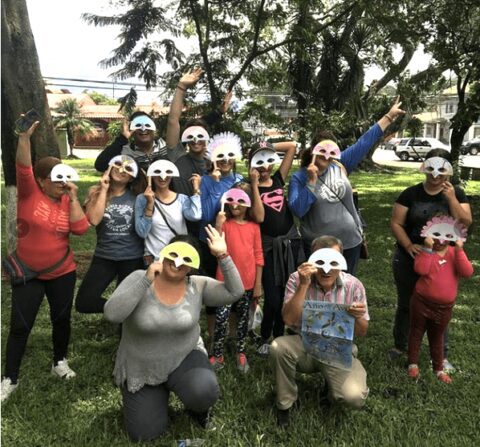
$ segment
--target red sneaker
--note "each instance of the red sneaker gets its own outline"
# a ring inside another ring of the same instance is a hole
[[[247,373],[248,372],[250,368],[245,354],[244,353],[240,353],[238,354],[237,355],[237,369],[243,373]]]
[[[210,364],[212,365],[213,369],[217,371],[222,369],[224,366],[224,357],[222,356],[219,357],[211,356],[209,359]]]
[[[443,371],[440,371],[436,372],[437,379],[444,383],[448,384],[452,383],[452,380],[448,374],[447,374]]]
[[[417,364],[410,364],[408,367],[408,376],[413,379],[418,379],[420,375],[420,372]]]

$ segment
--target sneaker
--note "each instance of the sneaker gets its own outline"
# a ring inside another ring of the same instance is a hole
[[[443,371],[447,373],[450,373],[455,371],[455,367],[449,362],[447,358],[446,357],[443,361]]]
[[[218,371],[224,368],[224,358],[223,356],[217,357],[212,355],[209,359],[209,361],[212,367],[215,371]]]
[[[250,368],[245,354],[243,353],[239,353],[237,356],[237,369],[241,372],[246,374],[249,370]]]
[[[270,344],[268,343],[264,343],[258,347],[256,353],[257,351],[257,354],[263,357],[267,357],[269,354]]]
[[[280,427],[285,427],[289,425],[290,419],[290,409],[282,410],[277,408],[276,413],[277,425]]]
[[[436,373],[437,379],[444,383],[448,384],[452,383],[452,380],[448,374],[443,371],[439,371],[437,372]]]
[[[18,386],[18,383],[14,384],[13,385],[10,378],[4,378],[1,382],[1,402],[5,401],[15,390]]]
[[[400,359],[404,354],[404,351],[401,350],[397,348],[392,348],[387,352],[388,358],[389,356],[390,361],[396,361]]]
[[[408,367],[408,376],[413,379],[418,379],[420,375],[419,369],[417,364],[410,364]]]
[[[76,373],[69,367],[68,362],[66,359],[62,359],[64,360],[59,361],[56,366],[52,365],[51,373],[61,378],[68,379],[70,379],[76,376]]]

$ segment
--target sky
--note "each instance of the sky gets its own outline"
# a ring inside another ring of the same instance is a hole
[[[36,45],[43,77],[68,78],[111,81],[108,76],[114,69],[105,70],[99,67],[98,63],[103,59],[110,56],[111,51],[120,43],[115,39],[119,32],[119,28],[114,26],[100,27],[89,25],[79,18],[85,12],[106,15],[111,15],[113,11],[107,0],[26,0],[29,13],[30,22]],[[428,58],[421,52],[416,52],[408,68],[414,73],[423,69],[428,65]],[[116,97],[123,96],[127,92],[118,89],[114,91],[110,84],[108,90],[102,90],[94,86],[89,90],[96,90],[107,95]],[[369,69],[366,73],[366,84],[381,77],[382,71],[378,69]],[[139,92],[139,102],[148,103],[157,98],[158,93]],[[70,86],[64,86],[74,92],[83,91]],[[130,82],[141,82],[136,79]],[[129,86],[123,87],[129,89]]]

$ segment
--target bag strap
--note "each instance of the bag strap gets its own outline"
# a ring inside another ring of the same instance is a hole
[[[55,270],[61,266],[67,258],[69,255],[71,251],[70,247],[68,247],[66,254],[56,263],[52,266],[41,270],[36,272],[38,276],[49,273]],[[18,256],[15,250],[15,254]],[[31,267],[26,266],[29,268]]]
[[[159,211],[163,219],[170,230],[175,236],[178,236],[178,234],[172,227],[169,223],[159,203],[158,203],[156,198],[155,197],[154,204],[155,208]]]
[[[358,226],[358,224],[357,220],[361,220],[360,219],[357,212],[357,217],[355,217],[348,207],[347,207],[345,203],[334,190],[333,190],[319,177],[318,176],[318,180],[327,188],[333,193],[352,217]],[[363,234],[363,231],[360,227],[360,233]],[[341,168],[342,167],[344,166],[340,164]]]

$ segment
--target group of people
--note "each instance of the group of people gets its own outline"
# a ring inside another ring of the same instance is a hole
[[[218,121],[229,106],[229,93],[220,110],[187,123],[181,133],[180,120],[186,90],[195,85],[202,73],[199,69],[181,76],[169,112],[165,148],[155,142],[155,123],[149,115],[137,111],[123,127],[121,135],[97,157],[95,168],[103,173],[98,184],[90,189],[82,207],[79,202],[75,183],[67,179],[58,182],[50,173],[62,161],[51,157],[40,159],[32,169],[29,140],[38,123],[19,135],[16,159],[19,231],[16,254],[40,275],[23,284],[12,285],[11,321],[1,393],[3,402],[16,388],[26,343],[44,294],[49,301],[54,351],[52,373],[68,380],[76,375],[66,360],[77,269],[69,245],[69,233],[81,235],[92,225],[96,228],[97,242],[91,263],[78,290],[74,306],[82,313],[102,313],[108,321],[121,324],[121,336],[113,374],[122,394],[125,425],[131,440],[155,439],[167,430],[169,392],[175,392],[195,421],[205,427],[220,392],[216,372],[225,365],[224,346],[229,319],[234,313],[236,326],[236,368],[243,374],[251,369],[246,354],[249,315],[263,295],[263,315],[257,353],[270,358],[275,377],[277,418],[281,426],[289,422],[290,410],[297,399],[296,372],[322,372],[330,400],[361,407],[368,396],[367,376],[353,344],[351,367],[344,370],[317,360],[302,344],[302,315],[306,300],[340,303],[354,320],[354,336],[365,336],[370,320],[365,289],[356,275],[363,238],[362,222],[354,202],[354,193],[348,177],[397,117],[404,114],[399,101],[353,145],[340,152],[331,132],[315,133],[309,148],[302,153],[300,169],[292,175],[287,195],[284,189],[296,152],[296,143],[255,143],[248,152],[248,180],[235,171],[242,152],[240,138],[228,132],[210,137],[209,125]],[[395,348],[390,353],[392,357],[406,353],[408,340],[409,376],[417,378],[419,343],[426,329],[429,336],[435,373],[445,383],[443,337],[455,299],[458,276],[471,276],[471,267],[458,238],[453,249],[448,242],[421,236],[422,228],[431,217],[441,212],[467,227],[473,219],[464,192],[448,183],[449,174],[427,174],[426,181],[404,191],[395,203],[391,228],[399,244],[394,259],[394,273],[398,291],[398,307],[394,327]],[[207,306],[208,342],[205,347],[199,324],[202,306]],[[430,269],[439,259],[453,269],[449,275]],[[118,285],[108,300],[102,295],[114,279]],[[444,287],[432,288],[432,282],[449,285],[447,295]],[[449,152],[431,155],[448,161]]]

